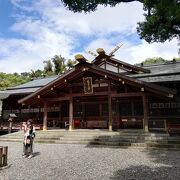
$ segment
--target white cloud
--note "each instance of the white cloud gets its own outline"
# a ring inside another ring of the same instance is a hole
[[[177,40],[175,39],[171,40],[173,41],[162,43],[157,43],[149,44],[143,40],[142,41],[140,44],[136,45],[135,45],[130,41],[125,41],[124,40],[123,45],[115,54],[115,58],[119,59],[126,62],[133,64],[138,63],[148,58],[157,57],[161,57],[167,60],[171,60],[178,55]],[[94,52],[96,52],[96,49],[100,47],[104,48],[104,49],[108,55],[116,46],[111,40],[112,39],[98,39],[93,41],[92,41],[87,48],[86,51],[90,50]],[[88,55],[85,56],[92,60],[94,56],[86,54]]]
[[[132,35],[136,33],[137,22],[143,20],[143,15],[142,4],[136,2],[132,3],[122,3],[113,8],[100,6],[97,11],[89,14],[74,13],[64,8],[58,1],[46,0],[33,1],[19,0],[11,0],[16,10],[14,15],[15,21],[13,25],[9,28],[15,32],[23,35],[24,39],[9,39],[1,38],[0,43],[4,45],[0,49],[0,71],[7,72],[20,72],[29,71],[32,69],[42,68],[44,60],[48,59],[56,54],[60,54],[66,58],[73,58],[74,54],[79,53],[83,53],[88,58],[93,59],[93,57],[89,55],[84,51],[82,49],[94,51],[100,47],[104,48],[109,53],[117,43],[121,42],[125,45],[116,53],[116,57],[131,63],[135,63],[145,59],[146,58],[156,56],[161,56],[167,59],[172,59],[172,57],[177,56],[177,41],[175,40],[163,44],[157,43],[150,45],[144,41],[139,40],[139,44],[135,44],[133,39],[125,38],[129,35]]]
[[[8,40],[4,39],[0,39],[0,44],[4,44],[3,48],[1,48],[0,52],[0,72],[21,72],[30,71],[30,69],[35,69],[44,67],[43,66],[43,61],[54,56],[55,54],[59,54],[61,51],[61,55],[67,58],[72,50],[72,43],[70,39],[68,37],[55,34],[50,31],[48,31],[44,34],[46,34],[46,38],[42,39],[39,37],[35,40],[25,40],[19,39],[21,40],[15,39]]]
[[[83,13],[74,13],[70,11],[69,11],[63,7],[49,6],[50,1],[46,0],[46,3],[43,2],[45,1],[41,1],[35,5],[36,10],[42,15],[42,19],[47,22],[51,27],[51,25],[56,29],[62,31],[62,27],[65,32],[75,32],[87,34],[95,34],[99,33],[106,34],[112,32],[119,32],[128,33],[135,32],[136,28],[137,21],[141,21],[144,19],[142,14],[143,14],[142,8],[143,8],[141,3],[124,3],[120,4],[113,8],[111,7],[107,7],[99,6],[98,10],[97,11],[85,14]]]

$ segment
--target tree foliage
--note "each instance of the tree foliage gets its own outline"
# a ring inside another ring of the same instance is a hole
[[[44,61],[45,63],[44,70],[44,74],[45,76],[50,75],[59,75],[64,73],[68,70],[69,70],[74,67],[75,63],[76,62],[70,59],[66,60],[65,58],[60,55],[56,55],[50,59],[46,61]]]
[[[149,58],[145,59],[142,63],[145,65],[158,64],[165,63],[166,61],[166,60],[160,57],[156,57],[152,58]]]
[[[138,25],[137,30],[141,38],[145,39],[148,42],[163,42],[167,40],[170,40],[175,37],[180,38],[180,1],[174,0],[145,0],[144,3],[144,9],[145,9],[147,13],[145,13],[145,21],[143,22],[138,23]]]
[[[88,0],[84,1],[76,0],[61,0],[66,7],[70,10],[76,12],[87,12],[94,11],[96,10],[98,5],[101,5],[108,6],[106,5],[115,6],[118,4],[123,2],[126,3],[136,1],[143,3],[144,8],[145,12],[144,17],[145,15],[145,21],[143,22],[139,22],[138,25],[137,30],[140,37],[150,43],[153,42],[163,42],[167,40],[171,40],[172,38],[176,37],[180,40],[180,1],[178,0]]]
[[[74,61],[70,59],[66,60],[65,58],[60,55],[55,55],[55,56],[48,60],[44,61],[44,69],[42,70],[38,69],[36,70],[32,70],[29,72],[22,72],[21,74],[15,73],[11,74],[1,73],[0,71],[0,90],[4,90],[10,87],[16,86],[27,82],[34,79],[47,76],[58,75],[62,74],[71,69],[75,66],[75,61]]]
[[[108,6],[106,5],[115,6],[120,3],[121,3],[125,2],[124,3],[136,1],[143,2],[143,0],[83,0],[85,1],[81,0],[60,0],[63,2],[64,6],[68,8],[70,10],[74,12],[86,12],[95,11],[97,9],[98,5],[101,5]]]
[[[52,60],[48,60],[43,62],[45,64],[44,67],[44,74],[50,76],[48,75],[53,75],[53,65],[51,61]]]
[[[54,73],[57,74],[61,74],[65,72],[66,71],[65,58],[60,55],[61,56],[56,55],[52,58],[52,62],[54,63]]]
[[[174,58],[172,61],[166,60],[160,57],[154,57],[152,58],[148,58],[143,61],[139,64],[135,64],[138,65],[142,64],[145,65],[159,64],[166,63],[176,61],[180,61],[180,58]]]
[[[9,87],[10,87],[16,86],[27,82],[31,79],[29,77],[20,75],[18,73],[10,74],[2,73],[1,71],[0,76],[0,90],[3,90]]]
[[[75,65],[76,63],[77,62],[70,59],[69,58],[66,65],[66,69],[69,70],[73,68]]]

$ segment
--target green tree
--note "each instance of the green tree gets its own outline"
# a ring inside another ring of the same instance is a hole
[[[55,55],[55,56],[50,59],[51,60],[44,61],[45,64],[44,69],[44,73],[46,76],[55,75],[62,74],[66,72],[68,70],[72,69],[75,65],[76,62],[70,59],[66,60],[65,58],[60,55]]]
[[[65,58],[60,55],[58,55],[60,56],[56,55],[52,58],[51,59],[54,64],[54,74],[59,75],[57,74],[62,74],[66,71],[66,67],[65,62],[66,61]]]
[[[154,64],[158,64],[166,62],[165,61],[163,58],[159,57],[155,57],[153,58],[149,58],[145,59],[145,61],[141,62],[145,65]]]
[[[38,69],[36,70],[32,70],[29,72],[23,72],[20,74],[16,73],[16,72],[12,74],[8,74],[0,72],[0,90],[4,90],[10,87],[13,87],[27,82],[31,80],[32,79],[41,77],[54,75],[61,74],[74,67],[75,65],[75,61],[68,59],[70,60],[67,60],[63,57],[60,55],[55,55],[54,57],[49,60],[45,61],[44,62],[44,69],[42,70]]]
[[[148,42],[163,42],[167,40],[170,40],[175,37],[180,38],[180,1],[174,0],[145,0],[144,3],[144,10],[148,13],[145,13],[145,21],[143,22],[138,23],[139,27],[138,26],[137,30],[141,38],[145,39]]]
[[[167,40],[171,40],[172,38],[176,37],[180,40],[180,1],[178,0],[88,0],[84,1],[76,0],[61,0],[66,7],[70,10],[76,12],[87,12],[94,11],[96,10],[98,5],[102,5],[107,6],[107,5],[114,6],[118,4],[123,2],[126,3],[136,1],[143,3],[144,8],[145,12],[144,17],[145,15],[145,21],[143,22],[139,22],[138,25],[137,30],[140,37],[144,39],[148,42],[163,42]]]
[[[12,74],[0,73],[0,90],[4,90],[8,88],[9,87],[13,87],[27,82],[31,79],[30,78],[23,76],[20,75],[16,73]]]
[[[52,60],[48,60],[43,62],[45,64],[44,67],[44,74],[50,76],[48,75],[53,75],[53,65],[51,61]]]
[[[152,58],[148,58],[141,62],[142,63],[136,64],[134,65],[139,65],[143,64],[144,65],[159,64],[166,63],[170,61],[171,60],[166,60],[160,57],[154,57]],[[180,61],[180,58],[172,58],[174,59],[170,62],[176,61]]]
[[[38,69],[39,70],[31,70],[30,76],[28,77],[32,78],[35,78],[42,77],[44,73],[42,70]]]
[[[70,59],[69,58],[66,65],[68,70],[72,69],[75,65],[76,63],[77,62]]]
[[[30,73],[28,72],[22,72],[21,75],[22,76],[26,77],[30,77]]]

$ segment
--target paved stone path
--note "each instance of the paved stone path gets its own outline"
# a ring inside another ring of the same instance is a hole
[[[157,180],[180,179],[180,151],[153,150],[137,149],[130,149],[94,147],[90,147],[83,145],[42,144],[35,144],[34,151],[35,155],[32,159],[28,159],[21,157],[22,151],[22,143],[11,143],[0,142],[0,145],[8,145],[9,149],[9,156],[8,161],[9,167],[0,171],[0,180]]]

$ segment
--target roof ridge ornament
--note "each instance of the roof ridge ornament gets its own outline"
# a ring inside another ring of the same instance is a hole
[[[118,45],[109,53],[110,58],[111,57],[115,55],[113,54],[120,49],[118,48],[120,48],[124,45],[122,44]]]
[[[89,51],[86,52],[95,57],[99,56],[93,52],[89,50]]]
[[[75,55],[76,62],[77,61],[80,63],[88,61],[87,60],[83,55],[79,54]]]
[[[102,55],[106,54],[106,53],[103,48],[99,48],[95,51],[100,55]]]

